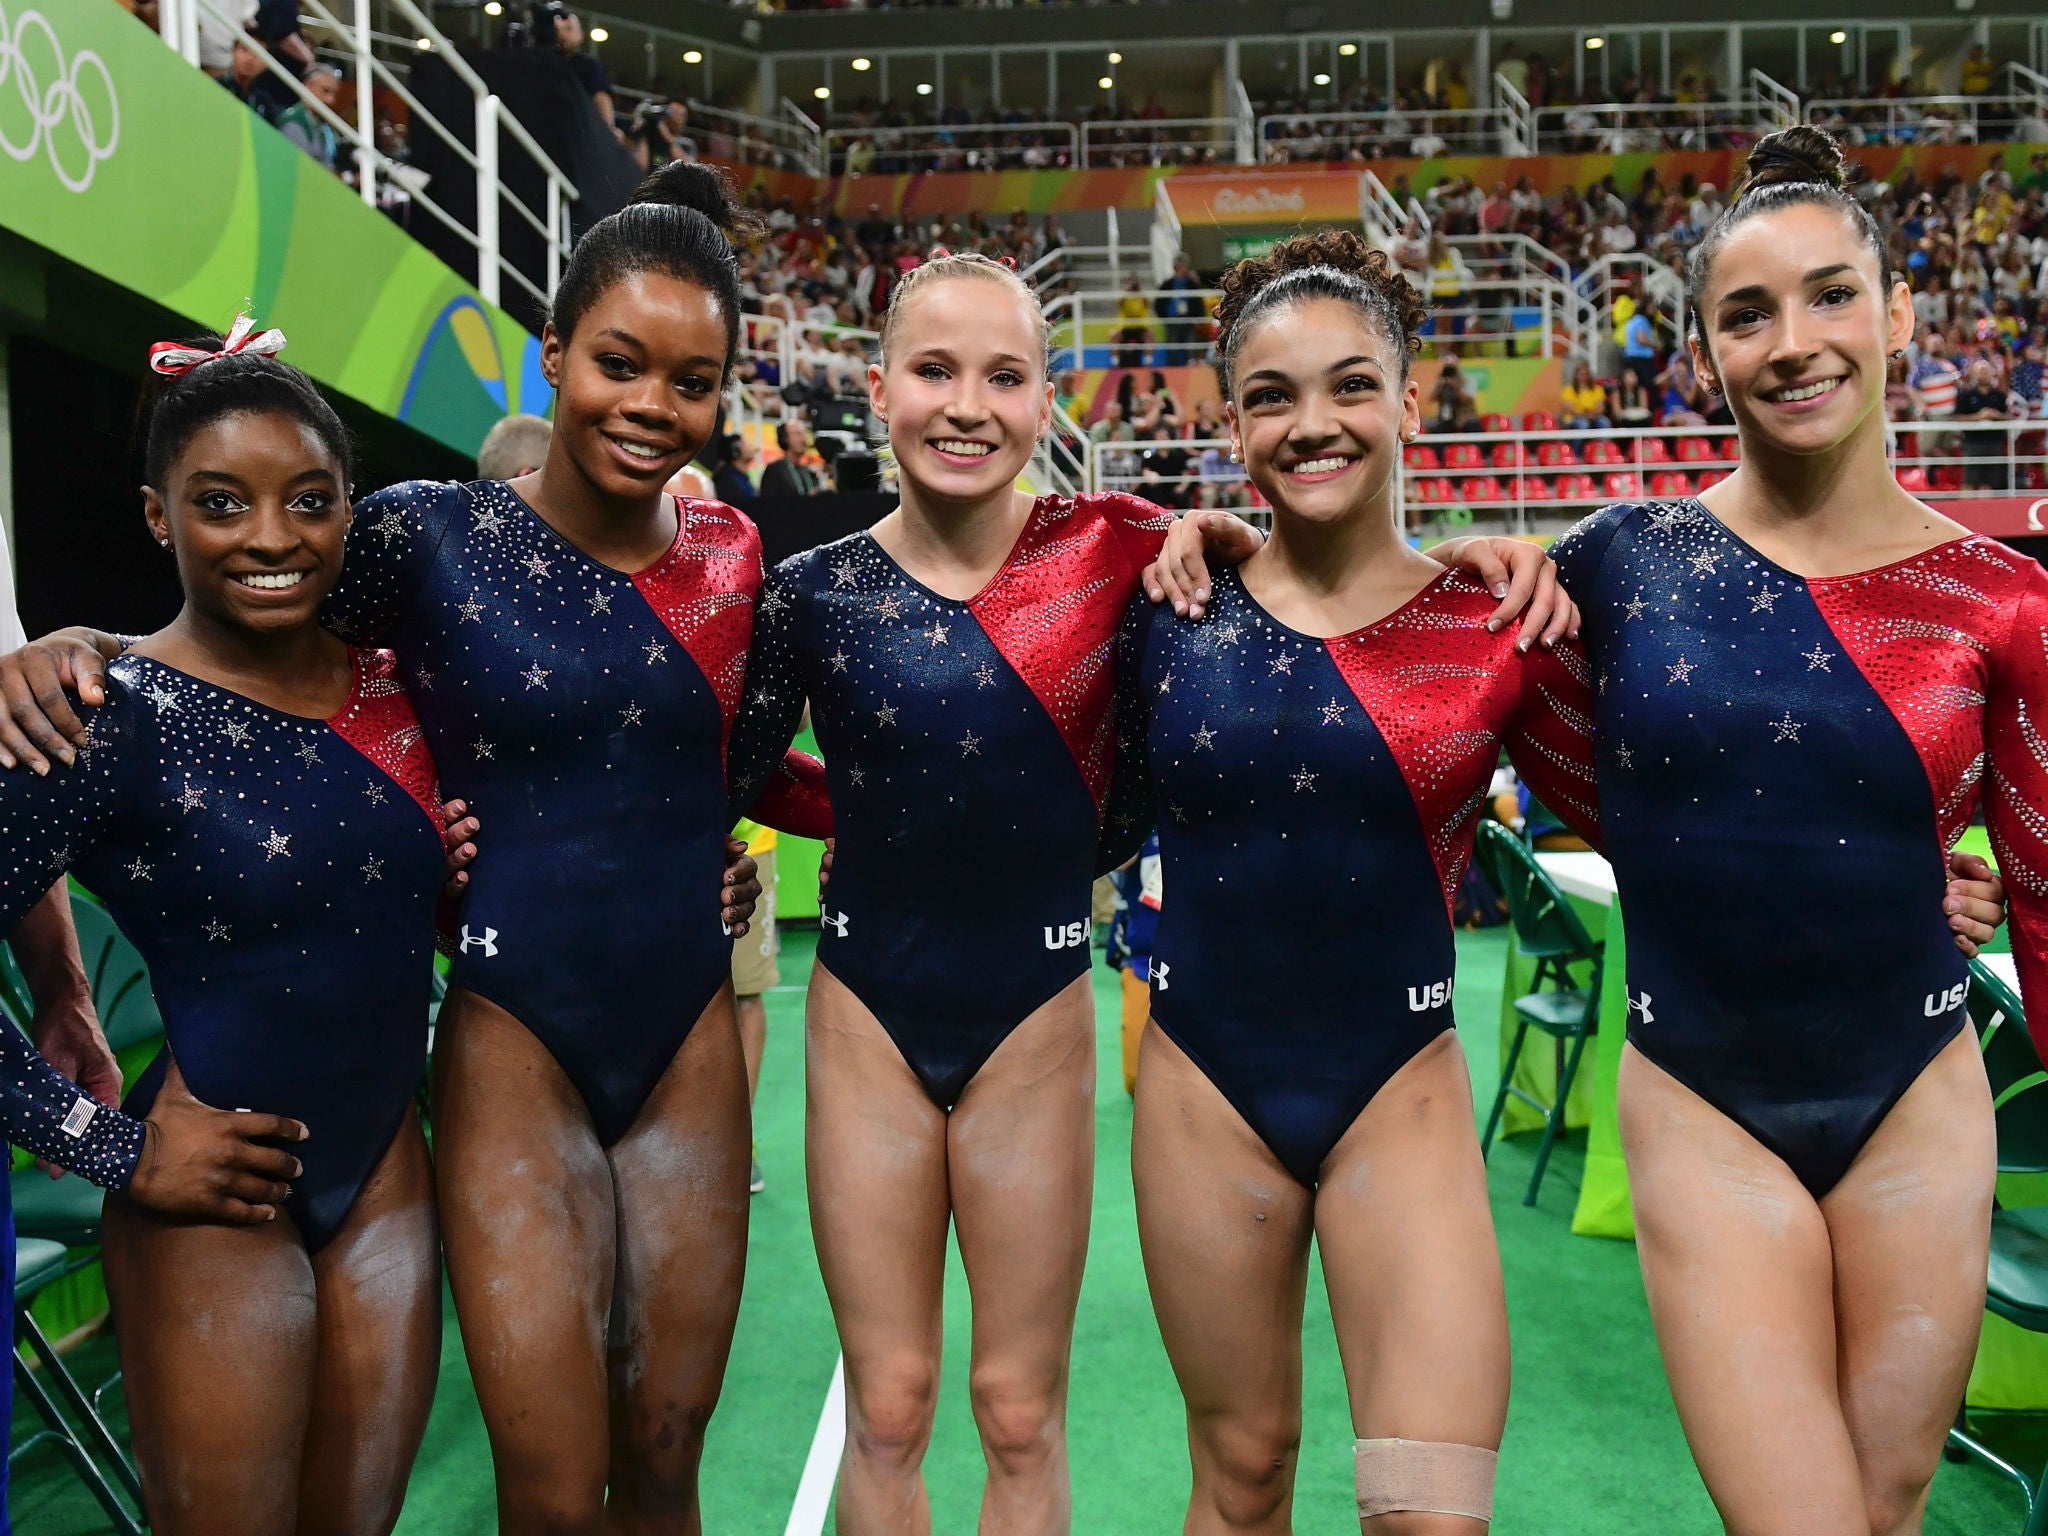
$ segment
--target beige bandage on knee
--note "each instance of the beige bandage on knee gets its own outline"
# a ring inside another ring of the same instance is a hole
[[[1424,1442],[1395,1439],[1358,1439],[1354,1446],[1358,1512],[1361,1520],[1388,1513],[1404,1511],[1451,1514],[1491,1522],[1498,1453],[1494,1450],[1448,1442]]]

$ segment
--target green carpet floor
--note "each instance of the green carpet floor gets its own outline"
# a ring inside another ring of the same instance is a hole
[[[1556,1155],[1539,1208],[1519,1204],[1533,1154],[1533,1137],[1497,1149],[1490,1174],[1512,1319],[1515,1376],[1494,1528],[1508,1536],[1713,1536],[1720,1528],[1691,1463],[1661,1374],[1632,1245],[1570,1236],[1567,1223],[1582,1160],[1576,1140]],[[782,1536],[837,1353],[811,1247],[802,1174],[801,1015],[812,937],[798,932],[785,944],[784,988],[769,997],[770,1041],[756,1119],[768,1189],[754,1201],[747,1292],[724,1396],[707,1448],[704,1493],[707,1536]],[[1076,1340],[1070,1428],[1077,1532],[1177,1532],[1186,1493],[1186,1454],[1176,1392],[1146,1301],[1128,1177],[1130,1106],[1119,1085],[1115,980],[1097,966],[1101,1058],[1094,1233]],[[494,1528],[488,1451],[450,1314],[438,1398],[399,1529],[401,1536],[471,1536]],[[1306,1330],[1305,1421],[1294,1523],[1301,1533],[1352,1533],[1350,1431],[1328,1308],[1318,1280],[1310,1290]],[[967,1296],[956,1262],[949,1294],[947,1352],[938,1427],[927,1466],[936,1531],[973,1530],[980,1459],[965,1395]],[[35,1450],[16,1467],[12,1514],[22,1536],[84,1536],[108,1525],[53,1451]],[[1925,1530],[1932,1536],[2017,1536],[2024,1518],[2018,1491],[1979,1466],[1942,1466]],[[1504,931],[1461,935],[1457,1013],[1476,1082],[1496,1081]],[[2028,1468],[2048,1458],[2048,1426],[2029,1417],[1979,1427]],[[112,1371],[112,1345],[95,1339],[71,1357],[83,1378],[95,1382]],[[30,1426],[17,1406],[16,1442]]]

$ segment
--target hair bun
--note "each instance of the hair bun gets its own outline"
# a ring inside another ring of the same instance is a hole
[[[661,205],[692,209],[705,216],[719,230],[734,239],[752,233],[756,221],[743,207],[736,186],[724,170],[714,165],[674,160],[650,173],[634,190],[627,205]]]
[[[1839,141],[1823,130],[1805,123],[1768,133],[1753,146],[1747,158],[1747,191],[1775,185],[1815,184],[1839,191],[1847,186],[1846,161]]]

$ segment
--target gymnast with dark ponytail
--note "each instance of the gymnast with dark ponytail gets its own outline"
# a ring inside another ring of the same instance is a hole
[[[762,558],[754,526],[732,508],[663,493],[712,433],[739,334],[739,290],[732,236],[744,226],[729,180],[712,167],[675,163],[647,178],[627,207],[593,226],[569,257],[542,340],[542,368],[557,397],[544,466],[510,483],[404,483],[359,504],[346,571],[323,613],[338,634],[394,648],[444,778],[492,829],[462,914],[433,1068],[435,1155],[449,1276],[494,1460],[502,1532],[698,1531],[698,1461],[731,1346],[746,1249],[750,1131],[746,1081],[729,980],[731,935],[751,909],[751,866],[728,870],[722,912],[707,899],[728,863],[726,734],[739,701]],[[768,791],[756,818],[816,836],[827,830],[822,795],[796,796],[778,761],[730,767]],[[98,656],[72,639],[58,653],[89,679]]]

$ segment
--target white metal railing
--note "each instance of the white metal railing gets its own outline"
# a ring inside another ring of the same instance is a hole
[[[402,77],[374,53],[375,42],[390,35],[371,28],[371,0],[354,0],[352,20],[345,22],[319,0],[304,0],[317,27],[338,40],[355,61],[356,121],[349,123],[311,94],[242,24],[241,13],[217,0],[169,0],[160,7],[160,32],[166,43],[196,68],[199,63],[199,24],[202,11],[237,39],[350,149],[358,193],[371,209],[386,203],[381,184],[402,188],[404,198],[439,220],[477,253],[477,289],[488,303],[501,303],[503,277],[509,277],[543,304],[553,290],[571,242],[567,204],[578,197],[575,186],[412,0],[385,0],[387,25],[394,19],[416,29],[415,51],[435,51],[473,95],[470,141],[425,110]],[[380,84],[405,102],[413,128],[431,130],[475,173],[476,210],[472,229],[429,194],[423,174],[390,158],[377,147],[374,88]],[[544,289],[502,255],[500,206],[508,206],[540,236],[547,254]],[[546,186],[543,210],[537,212],[502,185],[499,162],[501,133],[512,140],[538,167]]]
[[[822,131],[819,125],[789,98],[783,96],[779,105],[780,118],[794,130],[801,144],[805,169],[814,177],[826,174]]]
[[[1725,103],[1586,103],[1546,107],[1536,114],[1536,144],[1538,153],[1637,153],[1668,148],[1697,149],[1716,147],[1713,140],[1734,133],[1758,133],[1768,125],[1753,107],[1732,107]]]
[[[1773,129],[1792,127],[1801,121],[1799,96],[1759,69],[1751,68],[1747,77],[1747,98],[1757,112],[1759,121]]]
[[[1230,117],[1218,118],[1167,118],[1093,121],[1080,124],[1081,164],[1091,167],[1115,166],[1123,156],[1136,156],[1139,162],[1152,165],[1178,163],[1185,150],[1209,151],[1219,159],[1236,159],[1236,120]]]
[[[1504,153],[1511,155],[1531,155],[1537,153],[1538,131],[1536,111],[1524,95],[1503,75],[1495,73],[1492,82]]]
[[[1423,158],[1449,153],[1519,153],[1507,147],[1502,113],[1493,109],[1439,110],[1388,109],[1368,112],[1292,112],[1263,116],[1256,121],[1262,161],[1346,159],[1355,149],[1374,159],[1412,155]],[[1276,134],[1276,126],[1289,131]]]
[[[811,145],[799,127],[787,118],[770,118],[720,107],[691,98],[686,100],[692,134],[702,130],[701,154],[707,158],[732,160],[784,169],[807,170]]]
[[[1256,113],[1243,81],[1240,76],[1233,81],[1233,115],[1235,119],[1236,159],[1239,164],[1255,164],[1258,159]]]
[[[1007,168],[1066,169],[1080,164],[1080,129],[1072,122],[1037,122],[1025,124],[941,125],[832,128],[822,134],[822,151],[831,174],[847,172],[850,150],[863,143],[872,152],[864,169],[883,174],[889,173]]]
[[[1206,362],[1210,345],[1209,308],[1221,293],[1219,289],[1173,290],[1151,288],[1137,291],[1097,291],[1061,295],[1044,306],[1055,369],[1086,366],[1081,359],[1086,351],[1107,351],[1116,367],[1170,367]],[[1155,312],[1161,300],[1193,302],[1199,311],[1192,316],[1164,317]],[[1148,313],[1142,318],[1121,316],[1118,305],[1128,298],[1144,299]]]
[[[1369,239],[1383,249],[1390,250],[1401,237],[1412,215],[1389,191],[1374,171],[1366,170],[1360,177],[1359,217]]]
[[[1163,178],[1155,185],[1153,218],[1150,226],[1149,239],[1152,278],[1155,283],[1164,282],[1172,271],[1175,258],[1183,248],[1183,225],[1170,195],[1170,178]]]
[[[1640,252],[1604,254],[1578,275],[1573,288],[1589,305],[1592,322],[1604,333],[1611,333],[1617,299],[1625,295],[1635,300],[1644,296],[1672,316],[1679,336],[1685,332],[1685,290],[1683,277],[1668,265]],[[1589,354],[1587,361],[1598,361]]]
[[[1417,520],[1458,520],[1474,513],[1495,515],[1525,533],[1537,514],[1577,515],[1586,508],[1623,500],[1695,495],[1727,476],[1739,462],[1738,432],[1731,426],[1673,425],[1593,431],[1550,430],[1431,434],[1405,448],[1396,497]],[[2048,421],[1894,423],[1888,452],[1895,475],[1910,493],[1935,503],[1973,496],[2040,493],[2048,476],[2043,448]],[[1109,439],[1089,444],[1089,489],[1198,501],[1205,485],[1230,493],[1244,486],[1245,472],[1223,459],[1229,443],[1220,439],[1179,439],[1169,443]],[[1183,465],[1167,474],[1159,468],[1158,449],[1186,455]]]
[[[2023,138],[2022,124],[2048,120],[2048,103],[2029,95],[1981,96],[1954,95],[1896,98],[1823,98],[1805,103],[1807,120],[1854,142],[1885,145],[1967,143]]]

